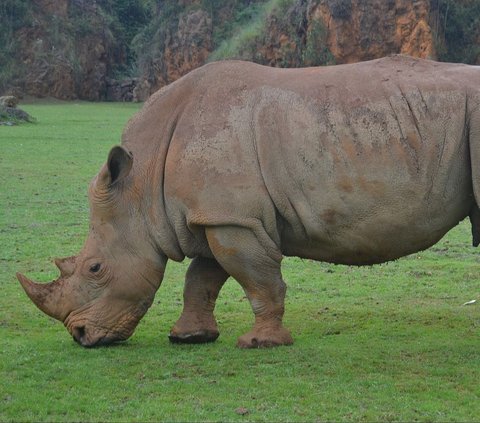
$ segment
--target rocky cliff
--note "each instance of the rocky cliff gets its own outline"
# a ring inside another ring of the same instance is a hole
[[[232,58],[245,59],[272,66],[292,67],[353,62],[372,59],[395,53],[408,54],[417,57],[480,63],[480,2],[473,0],[207,0],[156,1],[148,15],[142,14],[149,3],[141,0],[19,0],[30,7],[29,23],[13,31],[16,45],[15,58],[18,71],[3,86],[0,72],[0,94],[13,92],[67,99],[78,98],[92,100],[144,100],[153,92],[208,61]]]
[[[262,2],[272,6],[255,33],[251,33],[236,50],[218,58],[239,58],[273,66],[293,67],[337,63],[348,63],[372,59],[395,53],[408,54],[417,57],[437,58],[431,23],[433,12],[430,0],[297,0]],[[163,64],[159,66],[144,66],[136,93],[137,99],[144,99],[155,90],[205,62],[213,46],[212,40],[214,29],[211,16],[204,10],[194,8],[199,3],[193,0],[179,17],[178,24],[166,34],[163,50],[157,53]],[[242,28],[238,28],[241,37]],[[238,33],[231,38],[239,37]]]
[[[24,93],[39,97],[49,96],[64,99],[80,98],[90,100],[99,100],[103,98],[106,88],[106,76],[110,65],[116,58],[117,47],[108,29],[105,17],[94,2],[59,0],[32,0],[31,7],[32,18],[30,23],[15,32],[16,52],[19,64],[19,71],[7,91],[15,93]]]
[[[132,93],[135,82],[134,77],[118,78],[116,74],[128,64],[128,44],[131,40],[124,35],[128,31],[121,27],[118,15],[112,12],[116,7],[116,0],[3,0],[4,4],[0,6],[0,26],[4,26],[0,42],[3,41],[4,46],[0,46],[0,93],[21,95],[25,94],[40,97],[52,97],[68,100],[77,98],[87,100],[132,100]],[[8,79],[2,73],[2,53],[8,55],[5,68],[14,66],[14,71]],[[135,27],[144,18],[136,16],[132,22]],[[14,27],[9,31],[4,28],[10,25]],[[121,11],[128,13],[124,6]],[[5,45],[14,46],[7,49]],[[21,18],[22,25],[18,24]]]
[[[310,26],[318,22],[324,25],[327,33],[326,43],[337,63],[349,63],[378,58],[393,53],[400,53],[422,58],[436,58],[434,39],[430,23],[432,12],[429,0],[338,0],[334,1],[319,2],[311,7],[308,17]]]
[[[136,101],[145,100],[151,94],[161,87],[170,83],[192,70],[206,63],[213,48],[212,38],[213,34],[212,16],[205,10],[198,8],[179,13],[177,17],[167,24],[160,21],[160,28],[154,35],[151,44],[147,43],[141,47],[145,50],[143,57],[140,61],[140,76],[139,81],[134,91],[134,97]],[[162,17],[163,10],[160,10],[160,17]]]

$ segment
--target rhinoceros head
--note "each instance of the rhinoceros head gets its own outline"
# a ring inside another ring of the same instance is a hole
[[[132,157],[123,147],[114,147],[111,151],[108,160],[91,184],[89,191],[90,211],[90,231],[84,247],[77,256],[54,260],[60,271],[60,276],[57,280],[47,284],[37,284],[18,273],[17,277],[30,299],[44,312],[50,316],[63,322],[67,329],[77,342],[86,347],[109,344],[129,337],[153,301],[155,293],[162,281],[166,258],[155,249],[146,229],[139,204],[140,189],[136,185],[133,177],[129,176],[133,161]]]

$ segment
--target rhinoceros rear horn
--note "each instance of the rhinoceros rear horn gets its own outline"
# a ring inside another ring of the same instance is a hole
[[[61,277],[65,278],[70,276],[74,273],[76,261],[76,256],[69,256],[71,257],[61,258],[56,258],[55,261],[56,266],[57,266],[61,273]]]
[[[48,315],[58,320],[63,321],[63,313],[61,311],[61,304],[60,299],[61,295],[62,285],[59,281],[43,284],[34,283],[22,274],[17,273],[16,276],[28,296],[39,309]]]

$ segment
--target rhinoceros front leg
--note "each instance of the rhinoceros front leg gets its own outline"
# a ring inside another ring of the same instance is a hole
[[[222,267],[241,284],[249,300],[255,316],[255,322],[252,330],[239,338],[237,345],[241,348],[258,348],[292,344],[293,340],[288,330],[283,327],[282,320],[284,313],[284,301],[286,290],[286,286],[282,278],[280,267],[282,256],[273,242],[267,236],[260,242],[252,231],[246,228],[225,226],[206,228],[207,239],[213,254]]]
[[[196,257],[191,263],[187,272],[184,290],[184,308],[181,316],[172,329],[169,336],[170,341],[174,343],[198,343],[213,342],[218,338],[219,334],[216,321],[213,312],[218,294],[229,275],[221,267],[216,260],[199,257]]]

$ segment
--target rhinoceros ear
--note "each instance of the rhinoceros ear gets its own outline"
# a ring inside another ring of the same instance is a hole
[[[111,186],[117,182],[125,178],[131,170],[133,163],[133,155],[121,146],[116,146],[111,149],[108,157],[106,165],[103,167],[98,176],[98,182],[107,187]]]

